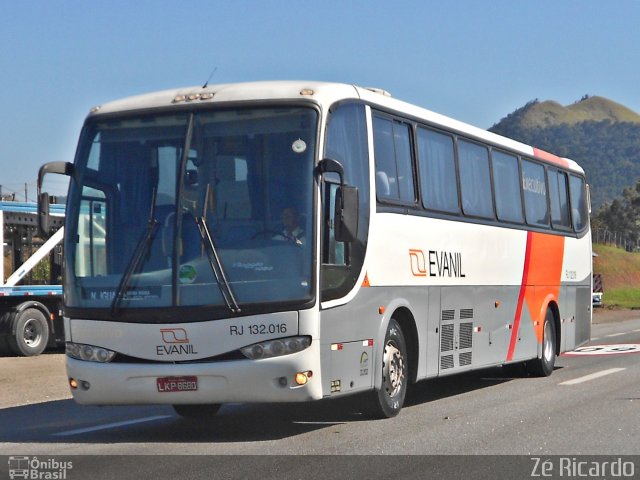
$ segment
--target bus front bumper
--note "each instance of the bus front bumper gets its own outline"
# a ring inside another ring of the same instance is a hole
[[[322,399],[322,389],[319,359],[316,344],[306,350],[286,356],[257,360],[240,360],[204,363],[101,363],[78,360],[67,356],[66,361],[67,374],[71,385],[73,379],[76,386],[71,388],[74,399],[79,404],[96,405],[171,404],[193,404],[247,402],[297,402]],[[168,377],[176,379],[189,378],[189,391],[173,391],[165,387]],[[296,384],[295,378],[297,373],[305,373],[308,377],[305,385]],[[197,380],[196,389],[192,389],[194,376]]]

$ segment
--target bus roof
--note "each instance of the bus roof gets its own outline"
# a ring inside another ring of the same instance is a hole
[[[184,104],[193,104],[273,100],[293,100],[308,99],[322,106],[328,106],[340,100],[359,99],[371,104],[419,119],[429,124],[451,130],[527,156],[534,157],[569,169],[581,173],[585,172],[575,161],[560,157],[517,141],[492,133],[488,131],[394,98],[384,90],[376,88],[366,88],[348,84],[314,81],[265,81],[255,82],[220,84],[197,86],[160,91],[109,102],[92,109],[89,116],[93,115],[162,108]]]

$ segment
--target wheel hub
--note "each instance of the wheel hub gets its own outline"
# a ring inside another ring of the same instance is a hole
[[[24,329],[23,337],[26,344],[31,347],[35,347],[40,343],[42,335],[38,322],[34,319],[30,319],[25,322]]]
[[[553,343],[551,339],[552,332],[551,331],[552,326],[551,326],[550,322],[546,322],[545,324],[543,344],[543,356],[546,361],[551,361],[553,354]]]
[[[383,366],[384,384],[385,389],[390,396],[395,396],[400,390],[404,382],[405,371],[404,364],[404,359],[400,351],[392,344],[386,344],[384,352],[384,362]]]

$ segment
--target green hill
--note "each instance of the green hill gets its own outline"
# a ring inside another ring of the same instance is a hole
[[[535,100],[516,110],[489,129],[494,132],[548,151],[560,156],[574,159],[585,169],[591,188],[592,205],[595,209],[619,196],[624,188],[635,184],[640,175],[640,116],[628,108],[605,98],[584,96],[580,101],[568,106],[563,106],[553,101],[540,102]]]
[[[604,305],[609,306],[614,306],[628,308],[640,308],[640,254],[627,252],[620,248],[602,245],[594,245],[594,251],[598,256],[594,258],[593,271],[602,275],[604,288]]]
[[[587,121],[596,122],[609,121],[613,123],[623,122],[640,123],[640,115],[626,107],[603,97],[594,96],[592,97],[585,97],[580,101],[567,106],[563,106],[552,100],[533,103],[524,113],[521,124],[528,128],[543,128],[563,124],[574,125],[578,123]]]

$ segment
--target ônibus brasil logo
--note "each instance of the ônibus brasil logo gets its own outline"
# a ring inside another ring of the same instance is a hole
[[[53,458],[39,459],[38,457],[20,456],[10,456],[8,460],[9,478],[12,480],[17,478],[39,480],[63,480],[67,479],[67,471],[72,469],[73,465],[71,461],[61,461]]]

